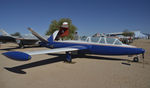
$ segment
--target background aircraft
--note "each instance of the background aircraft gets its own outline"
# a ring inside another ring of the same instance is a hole
[[[9,42],[16,43],[18,44],[20,48],[24,48],[25,45],[33,45],[38,44],[39,41],[40,40],[32,36],[13,36],[9,34],[3,30],[0,30],[0,31],[2,34],[0,37],[0,42],[5,43]]]
[[[142,54],[144,58],[144,56],[145,50],[141,48],[138,48],[134,46],[124,44],[117,39],[109,38],[105,37],[101,37],[96,39],[89,38],[81,40],[74,41],[76,40],[67,40],[61,41],[63,40],[55,41],[55,39],[59,31],[56,31],[49,37],[47,41],[45,41],[46,45],[46,47],[52,48],[56,48],[54,49],[50,49],[37,51],[25,52],[14,51],[3,53],[3,55],[7,56],[9,58],[17,60],[21,60],[23,61],[31,59],[31,55],[43,54],[52,53],[62,52],[66,52],[66,57],[65,61],[69,62],[73,61],[72,60],[71,56],[72,52],[76,52],[80,54],[91,54],[108,55],[135,55],[137,56],[133,59],[136,61],[138,61],[138,56],[136,55]],[[35,34],[37,33],[32,33]],[[39,36],[38,37],[40,40]]]

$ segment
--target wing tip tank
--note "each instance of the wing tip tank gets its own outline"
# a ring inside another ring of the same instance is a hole
[[[31,56],[28,54],[23,52],[15,51],[12,51],[8,52],[2,53],[3,55],[11,59],[19,61],[26,61],[31,59]]]

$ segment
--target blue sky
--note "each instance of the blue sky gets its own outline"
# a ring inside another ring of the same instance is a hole
[[[26,34],[30,32],[26,29],[29,27],[33,28],[34,30],[43,35],[48,29],[50,24],[52,20],[57,20],[61,18],[68,18],[72,19],[73,24],[78,28],[78,31],[79,35],[91,35],[97,33],[97,32],[102,33],[119,32],[125,30],[123,29],[135,30],[139,30],[145,33],[150,33],[150,0],[0,0],[0,29],[2,28],[9,32],[9,33],[20,32],[23,34]]]

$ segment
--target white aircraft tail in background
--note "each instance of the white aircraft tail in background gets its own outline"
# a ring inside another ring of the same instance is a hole
[[[1,32],[3,36],[12,36],[10,34],[3,30],[0,30],[0,32]]]

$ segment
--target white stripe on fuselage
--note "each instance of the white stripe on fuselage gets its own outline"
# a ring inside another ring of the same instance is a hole
[[[93,45],[97,45],[108,46],[112,46],[123,47],[136,48],[136,46],[133,46],[124,44],[120,45],[108,44],[97,43],[91,42],[80,41],[76,40],[77,41],[73,40],[67,40],[63,41],[59,40],[61,41],[56,41],[54,42],[67,43],[80,44],[85,44],[89,45],[87,44]]]

